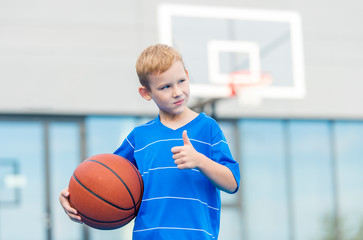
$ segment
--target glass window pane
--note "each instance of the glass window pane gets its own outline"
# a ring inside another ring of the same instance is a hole
[[[54,239],[63,240],[78,240],[82,238],[82,224],[77,224],[70,220],[63,210],[59,203],[58,197],[60,192],[63,188],[67,187],[74,170],[79,165],[81,154],[79,124],[72,122],[56,122],[50,124],[49,130],[50,152],[50,164],[51,188],[51,200],[53,219],[52,226]]]
[[[3,201],[1,191],[5,188],[9,193],[16,185],[20,186],[18,203],[0,203],[0,238],[3,240],[35,239],[44,240],[46,231],[45,212],[45,190],[43,146],[43,131],[41,123],[31,122],[6,122],[0,121],[0,164],[8,159],[13,159],[16,163],[19,169],[17,178],[6,176],[0,176],[0,201]]]
[[[219,239],[221,240],[238,239],[242,239],[241,223],[241,207],[239,201],[239,196],[241,193],[240,189],[236,194],[229,194],[221,191],[221,201],[222,205],[221,216],[220,230]],[[225,136],[233,156],[235,160],[238,160],[237,151],[238,146],[237,139],[237,134],[235,125],[233,121],[218,121],[219,125],[221,128]]]
[[[291,150],[291,167],[294,214],[295,240],[318,239],[325,235],[324,231],[326,219],[334,216],[334,203],[333,176],[330,135],[329,128],[329,123],[325,121],[292,121],[289,126]]]
[[[221,240],[234,240],[243,239],[242,236],[242,232],[241,221],[240,212],[237,210],[233,208],[229,207],[224,207],[222,208],[221,221],[221,225],[219,237],[218,239]]]
[[[283,125],[281,121],[269,120],[244,120],[239,122],[240,127],[241,169],[241,188],[243,196],[242,201],[244,218],[246,233],[244,233],[245,239],[250,240],[256,240],[277,239],[281,240],[288,239],[288,224],[286,176],[284,149],[284,142]]]
[[[342,226],[342,233],[345,238],[343,239],[363,239],[363,122],[342,121],[336,123],[335,131],[336,129],[337,163],[338,191],[338,198],[340,219],[339,219]]]
[[[237,162],[237,142],[236,144],[237,139],[236,135],[237,135],[236,131],[235,126],[232,121],[218,121],[218,123],[224,134],[227,141],[233,157]],[[238,195],[241,193],[239,192],[235,194],[229,194],[222,191],[221,192],[221,197],[222,205],[224,204],[233,205],[237,205],[238,207]],[[223,227],[224,223],[220,226]],[[239,209],[235,210],[238,211]],[[223,215],[223,210],[222,213]]]
[[[133,117],[104,117],[100,116],[98,117],[89,117],[86,119],[87,151],[88,156],[103,153],[112,153],[120,146],[122,142],[125,138],[132,130],[138,123],[138,119]]]

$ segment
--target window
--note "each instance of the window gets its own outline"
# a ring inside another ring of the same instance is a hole
[[[262,240],[271,239],[286,240],[290,239],[301,240],[312,239],[316,240],[331,239],[341,240],[362,239],[363,225],[363,121],[299,120],[263,119],[220,120],[219,122],[235,158],[239,161],[241,169],[241,183],[239,193],[231,195],[222,193],[222,206],[220,240]],[[149,118],[131,117],[112,117],[92,116],[84,118],[48,117],[0,117],[0,240],[35,239],[44,240],[53,239],[66,240],[131,239],[133,223],[117,230],[105,231],[90,229],[84,232],[84,226],[71,222],[64,213],[58,202],[59,191],[66,187],[73,171],[84,158],[101,153],[112,153],[121,143],[134,126],[147,122]]]

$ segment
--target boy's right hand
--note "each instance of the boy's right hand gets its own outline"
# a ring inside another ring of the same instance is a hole
[[[62,190],[59,196],[59,201],[65,212],[69,217],[72,221],[79,223],[83,223],[81,219],[81,218],[80,214],[79,216],[77,210],[71,207],[69,201],[69,197],[70,193],[68,192],[68,188],[66,188]]]

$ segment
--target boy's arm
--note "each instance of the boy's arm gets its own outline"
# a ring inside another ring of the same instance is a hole
[[[191,169],[196,168],[204,174],[217,188],[226,192],[231,193],[235,192],[238,186],[236,181],[230,169],[225,166],[218,163],[210,159],[204,155],[196,151],[190,141],[187,135],[187,131],[183,131],[183,136],[184,146],[180,146],[174,147],[171,150],[173,154],[173,158],[175,162],[179,169]]]

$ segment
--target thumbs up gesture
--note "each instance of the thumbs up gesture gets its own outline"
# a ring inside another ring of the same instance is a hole
[[[210,180],[217,188],[227,192],[232,193],[236,191],[238,185],[230,169],[227,167],[216,162],[199,152],[195,150],[191,142],[190,141],[186,131],[184,131],[182,135],[183,139],[183,146],[176,146],[171,149],[175,163],[179,169],[191,169],[196,168]]]
[[[190,141],[186,130],[184,130],[182,136],[184,145],[182,146],[177,146],[172,148],[171,151],[173,154],[173,158],[175,161],[175,163],[179,169],[190,169],[198,167],[198,161],[200,153],[197,152]]]

